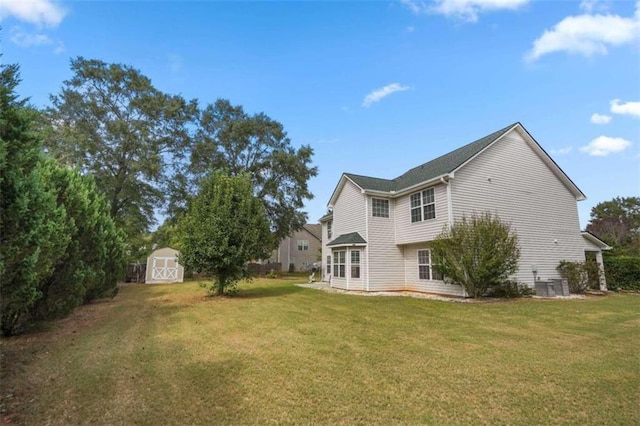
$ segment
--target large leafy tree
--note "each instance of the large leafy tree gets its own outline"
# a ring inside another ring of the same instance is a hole
[[[293,147],[281,123],[273,120],[263,113],[248,115],[241,106],[234,106],[227,100],[217,100],[213,105],[209,104],[202,112],[191,158],[192,187],[196,187],[199,180],[217,170],[225,170],[231,176],[245,174],[250,177],[255,196],[262,201],[272,229],[275,234],[275,241],[278,241],[300,228],[307,220],[306,214],[300,210],[304,205],[304,201],[313,197],[308,187],[308,180],[317,174],[317,168],[311,165],[313,152],[310,146]]]
[[[640,254],[640,197],[616,197],[611,200],[599,203],[592,208],[590,222],[587,226],[587,231],[591,232],[607,243],[613,246],[616,252],[620,254]]]
[[[482,296],[491,288],[505,284],[509,277],[517,271],[520,254],[517,235],[511,231],[511,227],[489,212],[481,215],[475,214],[468,218],[464,217],[457,221],[449,228],[444,230],[431,244],[431,251],[436,269],[444,275],[444,280],[448,283],[461,285],[471,297],[478,298]]]
[[[254,196],[251,181],[246,174],[230,176],[222,172],[217,172],[203,179],[198,195],[192,201],[188,211],[181,219],[178,225],[181,242],[180,262],[187,268],[215,278],[209,290],[218,295],[223,295],[226,289],[233,286],[241,279],[247,276],[246,264],[250,259],[264,258],[273,246],[268,222],[261,201]]]
[[[198,108],[195,100],[188,102],[179,96],[165,94],[154,87],[149,79],[132,67],[79,57],[71,61],[72,78],[64,82],[60,93],[51,97],[52,107],[47,110],[49,125],[45,147],[64,164],[78,167],[81,171],[94,176],[98,187],[106,196],[111,217],[131,236],[146,231],[154,222],[154,211],[164,203],[166,190],[181,173],[180,169],[188,154],[191,141],[189,125],[197,117]]]
[[[50,274],[62,250],[69,244],[70,238],[64,231],[65,210],[56,204],[55,194],[44,185],[38,166],[41,159],[41,141],[35,127],[36,112],[15,94],[15,89],[19,82],[19,69],[17,65],[0,65],[0,295],[0,325],[4,335],[17,333],[28,318],[30,311],[42,295],[38,288],[38,283]]]

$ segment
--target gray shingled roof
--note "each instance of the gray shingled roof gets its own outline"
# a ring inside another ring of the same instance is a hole
[[[321,240],[322,229],[322,225],[320,224],[304,224],[303,227],[305,229],[311,234],[319,240]]]
[[[374,190],[387,192],[398,191],[443,175],[453,171],[485,148],[512,128],[519,123],[515,123],[462,147],[412,169],[400,176],[391,180],[345,173],[345,175],[355,182],[359,186],[364,189]]]
[[[360,234],[356,232],[345,234],[339,236],[326,245],[329,246],[341,245],[358,244],[366,244],[366,240],[360,236]]]

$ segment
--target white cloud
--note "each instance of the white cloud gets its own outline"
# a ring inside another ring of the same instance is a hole
[[[52,27],[56,27],[60,24],[67,12],[58,4],[50,0],[2,0],[0,3],[0,21],[10,16],[18,20],[32,24],[41,25]]]
[[[610,102],[611,106],[611,112],[617,114],[623,114],[635,116],[640,118],[640,102],[633,102],[619,103],[622,102],[618,99],[615,99]]]
[[[368,107],[386,97],[396,92],[405,91],[410,89],[410,87],[401,85],[397,83],[392,83],[382,88],[375,90],[367,95],[364,99],[362,105],[364,107]]]
[[[570,146],[566,146],[568,147],[565,147],[557,149],[551,149],[550,152],[551,154],[558,155],[564,155],[568,154],[572,151],[572,147]]]
[[[580,148],[580,151],[592,156],[607,156],[612,153],[620,152],[631,146],[631,142],[622,138],[616,138],[604,136],[600,136],[592,141],[587,145]]]
[[[477,22],[479,13],[502,10],[515,10],[527,4],[530,0],[435,0],[430,5],[421,0],[401,0],[401,3],[415,14],[428,13],[433,13],[445,15],[445,16],[460,19],[467,22]]]
[[[39,32],[34,33],[25,31],[19,27],[12,27],[10,33],[10,41],[20,47],[25,48],[44,46],[55,45],[53,51],[55,54],[59,54],[65,51],[65,47],[62,41],[53,39],[46,34]]]
[[[612,117],[607,115],[603,115],[596,113],[594,113],[591,117],[590,119],[591,123],[598,124],[608,124],[612,119]]]
[[[534,41],[532,49],[527,55],[526,59],[532,62],[547,54],[562,51],[574,54],[581,54],[585,56],[590,56],[596,54],[607,54],[609,47],[632,43],[640,38],[640,2],[637,3],[635,16],[625,17],[610,14],[602,15],[585,14],[567,17],[554,26],[552,30],[546,30],[539,38]]]
[[[421,0],[400,0],[401,4],[408,8],[412,13],[417,14],[426,13],[429,9],[429,8],[425,2]]]
[[[595,11],[605,11],[609,9],[609,0],[582,0],[579,6],[581,10],[587,13],[591,13]]]
[[[413,26],[409,26],[406,28],[406,32],[410,33],[415,31],[415,27]]]
[[[13,27],[11,30],[10,40],[15,44],[23,48],[35,46],[49,45],[53,44],[53,40],[45,34],[39,33],[28,33],[17,27]]]

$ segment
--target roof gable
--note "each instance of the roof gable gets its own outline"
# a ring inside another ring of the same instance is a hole
[[[347,173],[343,175],[347,177],[362,189],[386,192],[397,192],[402,190],[452,172],[481,151],[493,142],[513,128],[518,123],[515,123],[437,158],[414,168],[401,175],[391,180],[353,174]]]
[[[396,191],[401,190],[450,173],[454,171],[486,148],[517,125],[519,123],[514,123],[504,128],[430,161],[412,169],[395,179],[396,185]]]
[[[558,179],[562,181],[579,201],[587,198],[582,192],[519,122],[516,122],[466,145],[412,169],[392,180],[346,173],[343,174],[328,204],[333,205],[340,192],[348,180],[364,191],[370,191],[385,192],[392,196],[397,193],[413,187],[451,174],[471,161],[511,131],[518,131],[533,150],[548,166]]]
[[[320,241],[321,241],[322,225],[320,224],[304,224],[303,227],[307,232]]]
[[[582,231],[581,234],[585,240],[589,241],[590,243],[599,248],[602,250],[610,250],[613,248],[599,238],[594,234],[588,231]]]

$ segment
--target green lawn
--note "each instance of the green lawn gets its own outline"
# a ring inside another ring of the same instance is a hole
[[[195,282],[175,285],[134,285],[121,288],[117,298],[83,307],[47,331],[0,341],[2,351],[1,418],[19,424],[263,424],[267,423],[344,424],[485,424],[640,424],[640,296],[633,293],[582,300],[524,300],[490,303],[456,303],[401,297],[361,297],[300,288],[291,280],[261,280],[241,284],[238,298],[212,299]]]

